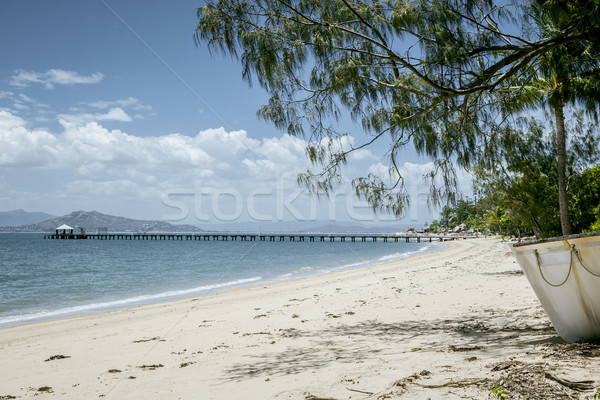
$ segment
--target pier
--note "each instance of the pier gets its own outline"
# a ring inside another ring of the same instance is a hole
[[[368,242],[395,242],[404,241],[408,243],[412,240],[417,242],[426,241],[430,242],[434,240],[439,241],[474,238],[474,235],[448,235],[426,234],[404,234],[382,233],[287,233],[232,232],[203,232],[199,233],[107,233],[85,234],[45,234],[43,239],[76,239],[99,240],[127,240],[170,241],[264,241],[274,242],[278,241],[317,242]]]

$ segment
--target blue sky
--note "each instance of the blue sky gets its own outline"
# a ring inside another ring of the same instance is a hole
[[[324,220],[374,222],[377,218],[352,196],[348,183],[341,185],[334,200],[312,200],[296,186],[296,174],[309,167],[304,155],[305,139],[289,136],[256,117],[256,111],[268,98],[258,84],[251,88],[241,79],[241,66],[229,57],[220,55],[211,56],[204,46],[196,47],[193,38],[199,1],[113,0],[83,1],[3,0],[0,4],[0,25],[2,60],[0,67],[0,211],[22,208],[28,211],[43,211],[59,215],[75,210],[92,210],[135,218],[160,219],[198,224],[262,220]],[[405,155],[404,169],[413,193],[419,197],[403,225],[430,220],[434,217],[425,205],[423,194],[428,190],[418,178],[427,168],[427,162],[409,151]],[[371,172],[386,173],[383,145],[357,154],[345,172],[348,179]],[[347,140],[356,144],[366,140],[359,126],[345,119],[341,126],[354,135]]]

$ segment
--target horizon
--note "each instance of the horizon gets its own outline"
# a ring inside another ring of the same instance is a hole
[[[207,231],[227,231],[229,227],[233,231],[259,232],[263,231],[270,232],[280,232],[278,231],[268,231],[276,226],[281,227],[281,232],[298,232],[305,231],[308,229],[329,228],[318,232],[333,232],[332,229],[359,227],[359,228],[372,230],[375,229],[392,230],[400,232],[410,229],[414,229],[419,230],[426,225],[407,224],[399,221],[376,222],[372,223],[356,221],[309,220],[311,221],[279,221],[259,222],[251,221],[211,223],[198,223],[194,224],[182,223],[166,223],[176,226],[190,226],[203,229]],[[0,227],[7,228],[18,228],[24,226],[37,225],[51,220],[60,219],[79,213],[91,214],[96,213],[104,216],[116,218],[122,218],[134,221],[145,222],[164,222],[166,221],[155,219],[136,219],[121,215],[117,215],[107,214],[100,211],[94,210],[87,211],[83,210],[75,210],[63,215],[54,215],[41,211],[30,212],[23,209],[8,210],[0,211],[0,215],[15,212],[23,212],[28,215],[35,214],[45,214],[52,217],[37,222],[14,225],[0,225]]]

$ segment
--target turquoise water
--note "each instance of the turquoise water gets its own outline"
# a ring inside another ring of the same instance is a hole
[[[370,242],[324,242],[160,241],[43,240],[43,234],[0,234],[0,327],[83,314],[202,295],[237,287],[253,285],[369,265],[439,248],[440,243]]]

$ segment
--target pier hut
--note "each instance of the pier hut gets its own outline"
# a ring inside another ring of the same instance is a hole
[[[87,239],[89,235],[86,235],[85,228],[79,227],[74,228],[65,224],[63,224],[55,229],[55,234],[45,235],[44,238],[57,239]],[[77,234],[73,231],[78,228],[79,232]]]
[[[62,225],[56,228],[56,235],[73,235],[74,233],[74,228],[71,227],[65,224]]]

